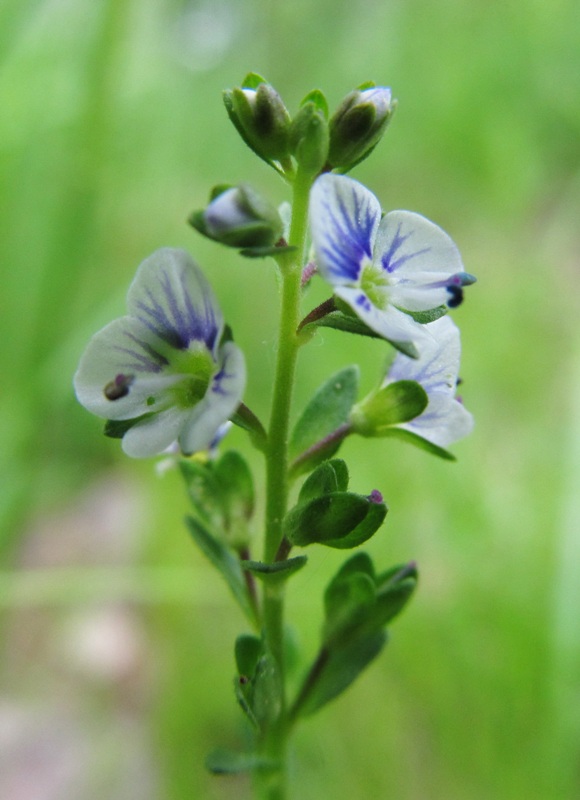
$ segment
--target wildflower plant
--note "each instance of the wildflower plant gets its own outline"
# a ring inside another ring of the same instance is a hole
[[[460,352],[459,331],[447,313],[462,301],[465,287],[473,283],[451,238],[434,223],[411,211],[394,210],[384,214],[379,201],[367,188],[346,174],[376,148],[396,108],[389,88],[366,84],[349,93],[332,116],[322,92],[310,91],[293,117],[274,88],[258,75],[249,74],[241,86],[223,93],[227,113],[246,144],[281,176],[290,189],[290,205],[277,209],[248,185],[215,187],[206,208],[192,213],[189,222],[198,232],[251,258],[270,258],[280,277],[280,310],[276,359],[269,420],[263,424],[244,402],[246,363],[203,272],[185,251],[161,248],[142,263],[128,292],[127,314],[96,333],[85,350],[73,381],[78,399],[90,411],[104,419],[106,435],[121,438],[123,451],[136,458],[175,453],[192,508],[186,524],[194,541],[221,574],[246,617],[248,629],[235,640],[235,694],[252,734],[253,746],[240,754],[219,749],[208,755],[207,767],[215,773],[252,772],[258,798],[286,798],[288,741],[299,719],[318,711],[347,688],[386,645],[388,624],[404,609],[417,584],[415,562],[378,570],[363,549],[347,557],[323,594],[324,620],[318,653],[302,666],[302,679],[292,696],[288,691],[284,601],[287,581],[307,564],[307,553],[319,546],[348,551],[359,547],[381,528],[388,510],[378,487],[361,494],[351,489],[348,465],[336,455],[346,436],[398,437],[443,458],[454,459],[447,448],[472,430],[473,419],[456,396]],[[394,358],[376,390],[358,399],[359,366],[347,366],[325,380],[292,426],[291,410],[297,357],[322,326],[361,336],[382,339],[394,348]],[[256,490],[248,461],[237,451],[225,449],[221,440],[231,422],[241,427],[265,458],[266,486]],[[330,298],[302,316],[303,287],[316,276],[329,284]],[[255,492],[261,493],[266,514],[263,523],[255,519]]]

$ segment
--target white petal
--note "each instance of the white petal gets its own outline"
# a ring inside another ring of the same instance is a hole
[[[154,336],[152,332],[139,321],[131,317],[123,317],[112,322],[92,337],[82,357],[74,379],[74,385],[78,401],[94,414],[107,419],[130,419],[163,407],[163,392],[178,380],[179,376],[163,373],[168,360],[163,353],[168,351],[167,345]],[[119,377],[126,377],[127,391],[125,395],[112,399],[105,394],[106,388]]]
[[[310,220],[313,244],[318,268],[322,276],[334,286],[355,284],[359,277],[361,266],[365,261],[371,261],[374,241],[381,216],[380,204],[373,194],[361,184],[347,177],[331,174],[324,174],[317,179],[312,188],[310,198]]]
[[[423,349],[425,341],[431,339],[426,331],[427,326],[419,324],[410,316],[390,305],[384,310],[375,307],[361,289],[340,286],[335,289],[335,294],[349,305],[358,317],[370,328],[382,337],[390,341],[407,342],[414,342],[419,350]]]
[[[141,264],[129,289],[127,302],[130,315],[136,317],[156,335],[175,348],[184,349],[193,341],[203,341],[214,354],[223,330],[223,318],[215,297],[205,277],[188,253],[178,249],[164,248],[155,252]]]
[[[218,430],[233,414],[241,401],[245,387],[246,379],[245,359],[241,350],[232,342],[228,342],[219,350],[220,368],[214,377],[206,395],[189,413],[179,436],[179,443],[183,452],[188,454],[207,449],[212,442]]]
[[[123,435],[122,448],[127,455],[136,458],[144,458],[153,456],[161,453],[169,447],[177,438],[186,420],[187,410],[171,407],[136,424]]]
[[[428,406],[424,413],[410,422],[400,426],[443,448],[468,435],[473,429],[474,424],[473,417],[457,399],[445,394],[435,394],[430,397]]]
[[[387,214],[380,223],[374,253],[374,263],[381,266],[388,274],[391,302],[401,308],[412,311],[428,310],[447,303],[452,297],[447,287],[451,278],[464,270],[459,252],[452,240],[442,229],[421,215],[407,211],[394,211]]]
[[[434,391],[442,391],[454,396],[456,389],[460,356],[460,337],[458,328],[449,316],[445,316],[424,326],[424,330],[431,335],[421,345],[419,359],[412,360],[400,354],[396,356],[389,370],[387,381],[412,380],[419,382],[428,394]]]

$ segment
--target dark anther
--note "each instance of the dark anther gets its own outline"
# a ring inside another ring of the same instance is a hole
[[[114,401],[119,399],[128,395],[130,387],[134,379],[133,375],[118,374],[113,380],[106,384],[103,391],[105,396],[108,400]]]
[[[447,302],[448,307],[452,308],[456,308],[462,303],[463,299],[463,289],[459,286],[455,285],[451,285],[446,287],[450,295],[450,298]]]

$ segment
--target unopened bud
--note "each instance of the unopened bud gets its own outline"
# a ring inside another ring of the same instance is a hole
[[[347,171],[367,157],[381,138],[392,115],[396,104],[392,99],[390,88],[373,86],[357,89],[347,95],[330,121],[329,165],[333,168],[339,168],[343,171]]]
[[[274,245],[281,237],[283,230],[283,224],[276,208],[245,183],[235,187],[227,188],[218,193],[204,211],[194,212],[189,219],[190,224],[202,234],[223,244],[237,248],[266,247]]]
[[[323,169],[328,159],[329,137],[328,122],[322,110],[313,102],[306,102],[300,109],[293,121],[290,132],[290,141],[292,152],[302,170],[310,174],[315,175]]]
[[[289,155],[289,138],[290,116],[281,98],[274,88],[258,75],[252,73],[246,77],[242,86],[223,92],[224,103],[230,119],[246,143],[256,154],[269,163],[273,161],[283,162]]]

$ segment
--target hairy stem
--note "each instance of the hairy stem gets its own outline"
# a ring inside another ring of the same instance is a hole
[[[274,562],[283,538],[282,523],[287,510],[289,485],[288,466],[288,446],[290,413],[296,364],[299,344],[296,332],[298,326],[302,268],[306,243],[308,202],[312,176],[303,174],[299,168],[293,186],[292,220],[288,244],[296,249],[280,256],[278,260],[282,277],[280,322],[272,404],[266,452],[266,523],[263,561]],[[273,706],[279,709],[275,718],[266,725],[260,744],[261,753],[275,765],[270,769],[256,773],[258,796],[264,800],[284,800],[286,793],[287,712],[285,691],[283,630],[284,618],[284,583],[265,584],[263,598],[264,648],[273,660],[278,677],[279,697],[272,698]]]

